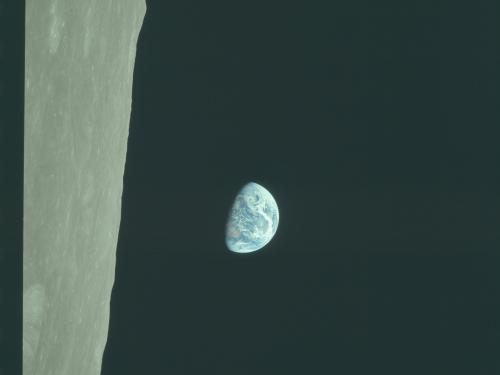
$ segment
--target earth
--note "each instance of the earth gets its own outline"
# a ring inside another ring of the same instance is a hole
[[[272,239],[277,230],[279,219],[279,214],[278,207],[275,200],[269,191],[262,186],[254,182],[250,182],[243,187],[236,197],[231,209],[228,220],[226,230],[226,244],[231,251],[241,253],[253,252],[262,248]]]

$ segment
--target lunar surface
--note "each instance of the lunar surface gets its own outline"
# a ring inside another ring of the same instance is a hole
[[[232,252],[245,253],[252,252],[260,249],[266,245],[273,237],[277,230],[279,221],[279,213],[277,204],[271,193],[262,186],[254,182],[250,182],[243,187],[236,197],[231,209],[226,229],[226,245]]]
[[[26,0],[24,188],[23,324],[23,374],[28,375],[100,375],[102,358],[107,339],[112,286],[114,282],[117,239],[120,222],[122,187],[131,109],[133,72],[137,40],[146,10],[145,0]]]

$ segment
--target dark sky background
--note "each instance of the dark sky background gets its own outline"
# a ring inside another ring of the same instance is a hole
[[[500,178],[499,41],[498,12],[492,0],[448,6],[436,1],[404,2],[343,1],[339,2],[147,1],[148,9],[137,49],[131,126],[124,183],[123,207],[109,337],[102,374],[424,374],[500,374],[500,256]],[[280,225],[274,239],[261,251],[245,255],[229,253],[224,244],[224,225],[235,193],[248,181],[259,182],[273,193],[280,208]]]
[[[22,329],[23,237],[23,156],[24,134],[24,77],[25,5],[23,0],[0,1],[0,374],[16,375],[22,373]]]

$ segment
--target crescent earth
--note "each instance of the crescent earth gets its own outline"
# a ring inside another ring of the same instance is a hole
[[[279,213],[277,203],[269,191],[262,186],[254,182],[250,182],[243,187],[237,195],[230,211],[226,229],[226,244],[230,251],[241,253],[246,253],[258,250],[265,246],[273,237],[277,231],[279,220]]]

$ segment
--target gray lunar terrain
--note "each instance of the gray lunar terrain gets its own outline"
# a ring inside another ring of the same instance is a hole
[[[108,332],[111,291],[114,281],[117,239],[120,221],[122,188],[131,106],[133,72],[137,40],[146,10],[145,0],[26,0],[25,138],[24,187],[23,366],[25,375],[99,375]]]

